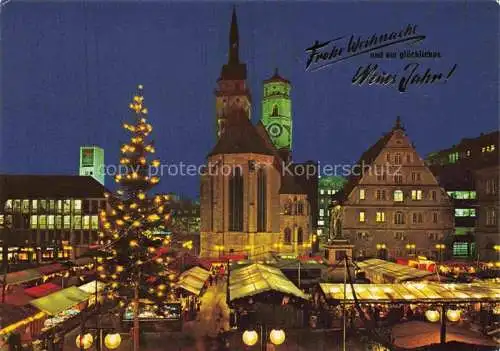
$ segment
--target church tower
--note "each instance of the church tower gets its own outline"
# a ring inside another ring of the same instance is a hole
[[[224,131],[227,123],[227,119],[231,110],[239,109],[243,109],[251,120],[251,98],[249,89],[246,80],[247,73],[246,64],[240,62],[239,55],[239,37],[236,12],[234,8],[233,9],[229,38],[228,63],[223,65],[220,76],[217,82],[217,87],[215,91],[216,99],[216,135],[218,140]]]
[[[271,78],[264,81],[264,94],[262,102],[262,116],[261,120],[267,131],[275,147],[281,152],[286,152],[290,153],[292,148],[292,125],[291,102],[290,95],[291,85],[289,81],[280,76],[277,68],[274,74]]]

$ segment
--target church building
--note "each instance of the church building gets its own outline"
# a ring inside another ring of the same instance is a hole
[[[314,224],[317,199],[317,176],[306,178],[305,172],[293,172],[305,164],[294,164],[290,167],[292,144],[292,115],[290,94],[291,83],[279,75],[277,68],[272,77],[263,82],[262,118],[255,126],[251,120],[252,100],[248,84],[246,64],[241,61],[239,55],[239,38],[236,13],[233,9],[230,29],[228,61],[222,68],[215,92],[216,100],[216,144],[207,156],[206,172],[201,176],[200,205],[201,227],[201,257],[215,257],[244,256],[255,260],[265,259],[274,254],[304,255],[310,252],[314,237]]]

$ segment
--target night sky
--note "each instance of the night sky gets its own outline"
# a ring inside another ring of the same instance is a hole
[[[292,82],[294,130],[293,153],[296,161],[319,160],[323,165],[355,162],[364,150],[392,127],[399,114],[420,155],[456,144],[464,137],[474,137],[498,128],[498,6],[495,1],[483,2],[400,3],[393,1],[374,3],[312,2],[295,3],[237,3],[241,59],[246,62],[254,104],[254,122],[260,117],[261,81],[269,77],[278,65],[281,74]],[[120,145],[128,140],[128,135],[121,127],[122,122],[131,120],[128,104],[138,83],[143,85],[158,156],[165,163],[202,163],[214,144],[215,97],[213,93],[222,64],[227,61],[228,33],[233,3],[163,3],[159,2],[135,3],[122,2],[52,3],[19,2],[12,0],[1,11],[2,105],[0,151],[0,173],[78,174],[79,146],[93,143],[105,148],[106,164],[118,162]],[[340,36],[381,34],[401,30],[409,24],[414,24],[426,39],[417,45],[399,44],[394,50],[420,49],[440,52],[441,59],[391,60],[372,59],[365,54],[314,72],[305,71],[306,50],[315,40],[324,41]],[[351,85],[351,80],[359,66],[378,63],[385,71],[399,73],[409,62],[419,62],[421,67],[447,73],[455,63],[458,68],[446,83],[411,87],[405,94],[392,87]],[[196,197],[199,188],[198,177],[164,177],[157,189]],[[106,185],[114,186],[108,177]]]

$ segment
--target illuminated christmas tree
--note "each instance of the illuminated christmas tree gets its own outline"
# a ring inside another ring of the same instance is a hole
[[[107,195],[110,209],[99,214],[103,230],[100,234],[102,246],[96,259],[98,279],[107,283],[107,296],[111,299],[119,299],[119,305],[125,314],[132,309],[134,318],[134,347],[138,348],[139,311],[148,308],[161,319],[162,307],[166,302],[174,299],[173,290],[176,274],[168,268],[173,259],[162,255],[170,245],[170,239],[154,238],[154,229],[162,225],[168,225],[170,215],[165,208],[165,196],[152,196],[148,193],[160,181],[156,171],[161,161],[151,158],[155,151],[153,141],[148,141],[153,128],[147,121],[147,109],[144,104],[143,87],[139,84],[137,93],[130,104],[136,121],[132,124],[122,125],[131,134],[130,142],[121,146],[120,173],[114,177],[119,186],[116,194]]]

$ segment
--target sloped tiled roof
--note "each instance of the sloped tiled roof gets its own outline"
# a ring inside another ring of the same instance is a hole
[[[93,178],[89,176],[63,175],[0,175],[0,195],[9,198],[100,198],[104,198],[104,193],[107,192],[106,188]]]
[[[263,138],[252,124],[248,117],[247,113],[241,109],[237,109],[230,112],[230,113],[227,117],[227,123],[223,134],[209,155],[224,154],[252,153],[275,156],[275,151],[272,146],[268,145]]]
[[[357,164],[360,165],[371,165],[386,145],[391,138],[393,134],[395,129],[392,129],[391,131],[383,136],[373,145],[363,153]],[[344,187],[342,191],[338,192],[333,198],[336,200],[341,201],[345,201],[353,189],[357,186],[362,177],[362,171],[360,175],[351,174],[347,179],[347,182]]]

